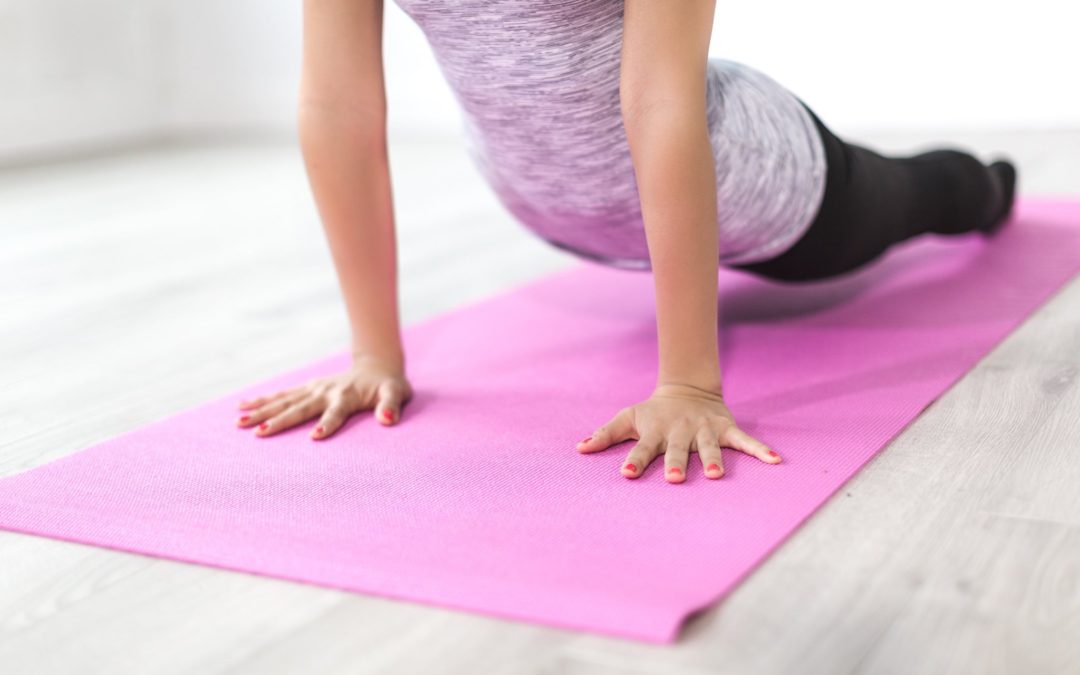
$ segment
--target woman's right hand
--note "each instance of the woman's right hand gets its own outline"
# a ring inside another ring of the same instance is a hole
[[[365,410],[373,409],[378,420],[385,425],[395,424],[400,418],[401,407],[413,396],[413,390],[404,373],[404,369],[370,356],[356,358],[351,368],[346,372],[310,380],[302,385],[266,396],[240,402],[239,407],[245,413],[236,421],[239,427],[255,427],[255,434],[261,437],[271,435],[317,417],[319,421],[311,433],[312,439],[323,439],[333,434],[352,414]]]

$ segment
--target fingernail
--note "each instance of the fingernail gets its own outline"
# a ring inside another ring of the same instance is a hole
[[[266,423],[261,423],[257,428],[261,431],[266,431],[268,428],[268,424]]]
[[[241,423],[245,423],[249,421],[250,420],[250,416],[248,415],[244,415],[239,418],[239,422]]]
[[[775,451],[771,450],[767,451],[767,453],[770,457],[779,458],[779,456]]]
[[[624,468],[632,472],[636,472],[636,468],[635,464],[631,463],[629,463],[624,466]]]
[[[324,427],[320,425],[315,427],[314,431],[316,435],[322,435],[324,432]]]
[[[584,444],[589,442],[592,438],[592,436],[589,436],[580,441],[579,440],[579,444]]]
[[[707,466],[706,469],[707,472],[716,472],[721,470],[720,466],[718,464],[712,463]]]
[[[681,468],[677,467],[671,467],[666,471],[670,474],[681,474],[682,472]]]
[[[384,419],[388,421],[393,421],[394,416],[392,410],[388,409],[384,409],[382,413]]]

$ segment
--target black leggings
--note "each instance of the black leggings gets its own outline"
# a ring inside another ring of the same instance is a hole
[[[724,266],[748,271],[773,280],[794,282],[827,278],[850,272],[881,256],[891,245],[927,232],[950,235],[973,232],[986,220],[993,198],[993,187],[990,169],[974,156],[956,149],[940,149],[908,157],[888,157],[836,137],[801,99],[822,136],[827,160],[826,186],[822,202],[811,226],[791,248],[766,261]]]

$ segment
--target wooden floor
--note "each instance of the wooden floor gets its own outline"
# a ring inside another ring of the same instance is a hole
[[[822,673],[1080,673],[1080,280],[1074,280],[932,405],[724,601],[688,622],[677,645],[657,646],[343,592],[0,531],[0,674],[49,673],[485,673]],[[10,167],[0,173],[0,473],[8,476],[346,347],[347,328],[330,262],[296,147],[285,140],[204,145],[169,144],[53,165]],[[503,211],[456,142],[397,143],[391,148],[400,239],[404,320],[409,323],[579,262],[537,240]],[[1080,136],[1077,132],[892,134],[848,136],[883,151],[907,154],[945,140],[977,150],[985,161],[1001,150],[1018,160],[1024,193],[1080,196]]]

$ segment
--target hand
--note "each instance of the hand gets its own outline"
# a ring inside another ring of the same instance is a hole
[[[689,385],[664,384],[657,387],[646,401],[624,408],[589,437],[578,443],[578,451],[585,453],[595,452],[629,439],[638,439],[621,469],[622,476],[638,478],[655,457],[664,454],[665,478],[672,483],[684,482],[690,452],[697,451],[708,478],[719,479],[724,473],[720,447],[734,448],[770,464],[780,463],[781,458],[765,444],[750,436],[737,426],[729,409],[723,401],[722,395]]]
[[[302,385],[267,396],[240,402],[239,408],[247,412],[237,420],[237,426],[244,427],[256,426],[256,436],[269,436],[321,415],[318,425],[311,432],[312,439],[323,439],[333,434],[355,412],[374,408],[378,420],[385,425],[392,425],[399,420],[401,406],[413,396],[413,390],[402,369],[369,356],[357,357],[348,372],[325,377],[313,379]]]

